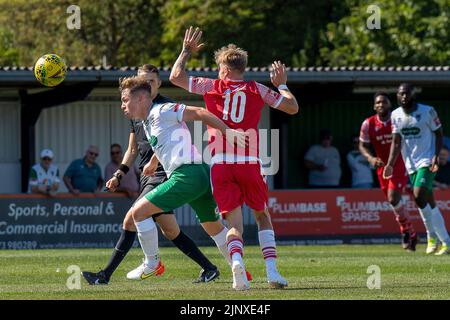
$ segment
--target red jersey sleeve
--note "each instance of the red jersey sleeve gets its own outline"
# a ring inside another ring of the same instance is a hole
[[[256,83],[259,93],[264,102],[270,106],[274,108],[277,108],[280,104],[283,98],[284,97],[280,94],[272,90],[266,86],[262,84],[258,83]]]
[[[207,92],[211,91],[214,87],[214,80],[209,78],[197,77],[191,77],[193,76],[189,77],[189,92],[201,95],[205,95]]]
[[[367,118],[362,124],[361,126],[359,140],[365,143],[370,143],[369,128],[369,122]]]

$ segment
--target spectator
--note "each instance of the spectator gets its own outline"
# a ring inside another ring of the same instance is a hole
[[[133,199],[137,198],[139,189],[139,182],[140,172],[137,167],[133,165],[128,173],[124,175],[120,182],[120,186],[115,191],[122,192],[126,192],[127,196]],[[123,154],[121,146],[118,144],[112,144],[110,148],[111,156],[111,162],[106,165],[105,170],[105,181],[110,180],[113,176],[114,172],[118,170],[121,163],[123,159]]]
[[[320,131],[320,144],[311,146],[305,156],[305,166],[310,170],[309,175],[309,186],[313,188],[334,188],[339,186],[341,176],[340,157],[338,150],[331,145],[332,141],[332,136],[330,130],[324,129]]]
[[[95,146],[90,146],[87,150],[84,158],[75,160],[70,164],[65,173],[63,179],[67,188],[72,194],[77,195],[81,192],[99,192],[103,183],[100,166],[95,161],[99,154],[99,149]]]
[[[365,156],[363,156],[359,150],[359,135],[353,135],[352,137],[353,149],[347,155],[347,161],[352,173],[352,188],[365,189],[373,187],[373,177],[371,168],[370,164]]]
[[[446,189],[450,187],[450,169],[449,156],[450,152],[448,148],[444,146],[441,150],[439,154],[439,169],[435,177],[434,182],[434,186],[442,189]]]
[[[35,164],[30,170],[29,181],[29,192],[34,193],[45,194],[50,196],[54,196],[59,187],[60,180],[59,177],[59,171],[56,165],[53,165],[52,163],[54,156],[52,150],[48,149],[43,149],[40,154],[40,163]]]

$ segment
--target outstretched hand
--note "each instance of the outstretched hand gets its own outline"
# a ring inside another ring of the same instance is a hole
[[[272,64],[272,69],[270,73],[270,76],[272,84],[276,87],[277,87],[282,84],[286,84],[287,80],[287,73],[285,65],[280,62],[282,61],[274,61]]]
[[[204,45],[204,43],[199,43],[202,35],[202,31],[197,27],[196,26],[195,31],[191,25],[186,31],[183,43],[183,51],[188,51],[189,53],[193,53],[199,51]]]

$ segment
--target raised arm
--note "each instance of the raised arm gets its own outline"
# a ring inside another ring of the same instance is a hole
[[[279,61],[275,61],[272,65],[272,70],[270,74],[272,84],[277,87],[280,93],[283,97],[277,109],[278,109],[284,112],[292,115],[298,113],[299,109],[298,103],[295,97],[289,90],[286,85],[287,81],[287,73],[285,65]]]
[[[171,83],[177,86],[189,91],[189,76],[185,69],[188,60],[192,53],[199,51],[204,45],[204,43],[199,43],[202,35],[202,31],[198,27],[194,30],[192,26],[186,30],[183,42],[183,47],[181,52],[179,56],[173,66],[171,72],[169,79]]]

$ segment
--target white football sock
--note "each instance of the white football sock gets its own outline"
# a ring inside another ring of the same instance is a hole
[[[158,253],[158,234],[156,226],[152,218],[149,218],[142,221],[135,223],[140,244],[145,256],[145,262],[150,268],[156,267],[159,260]]]
[[[211,237],[214,241],[219,250],[222,254],[226,260],[229,265],[231,266],[232,259],[231,258],[228,251],[227,242],[226,236],[227,236],[228,229],[225,226],[224,229],[216,235]]]
[[[448,246],[450,245],[450,240],[449,235],[447,231],[443,217],[438,207],[436,205],[432,210],[432,220],[434,229],[440,241],[444,244]]]
[[[427,204],[423,209],[419,208],[418,209],[426,229],[428,238],[429,239],[431,238],[436,239],[436,235],[432,220],[432,210],[429,204]]]
[[[243,244],[242,240],[238,239],[234,239],[230,241],[227,244],[228,251],[231,256],[232,262],[236,262],[242,265],[243,266],[244,265],[242,257],[243,253]]]
[[[267,272],[276,271],[276,256],[277,258],[276,248],[275,235],[273,230],[263,230],[258,232],[258,236],[261,250],[262,250],[263,256],[265,260],[266,268]]]

